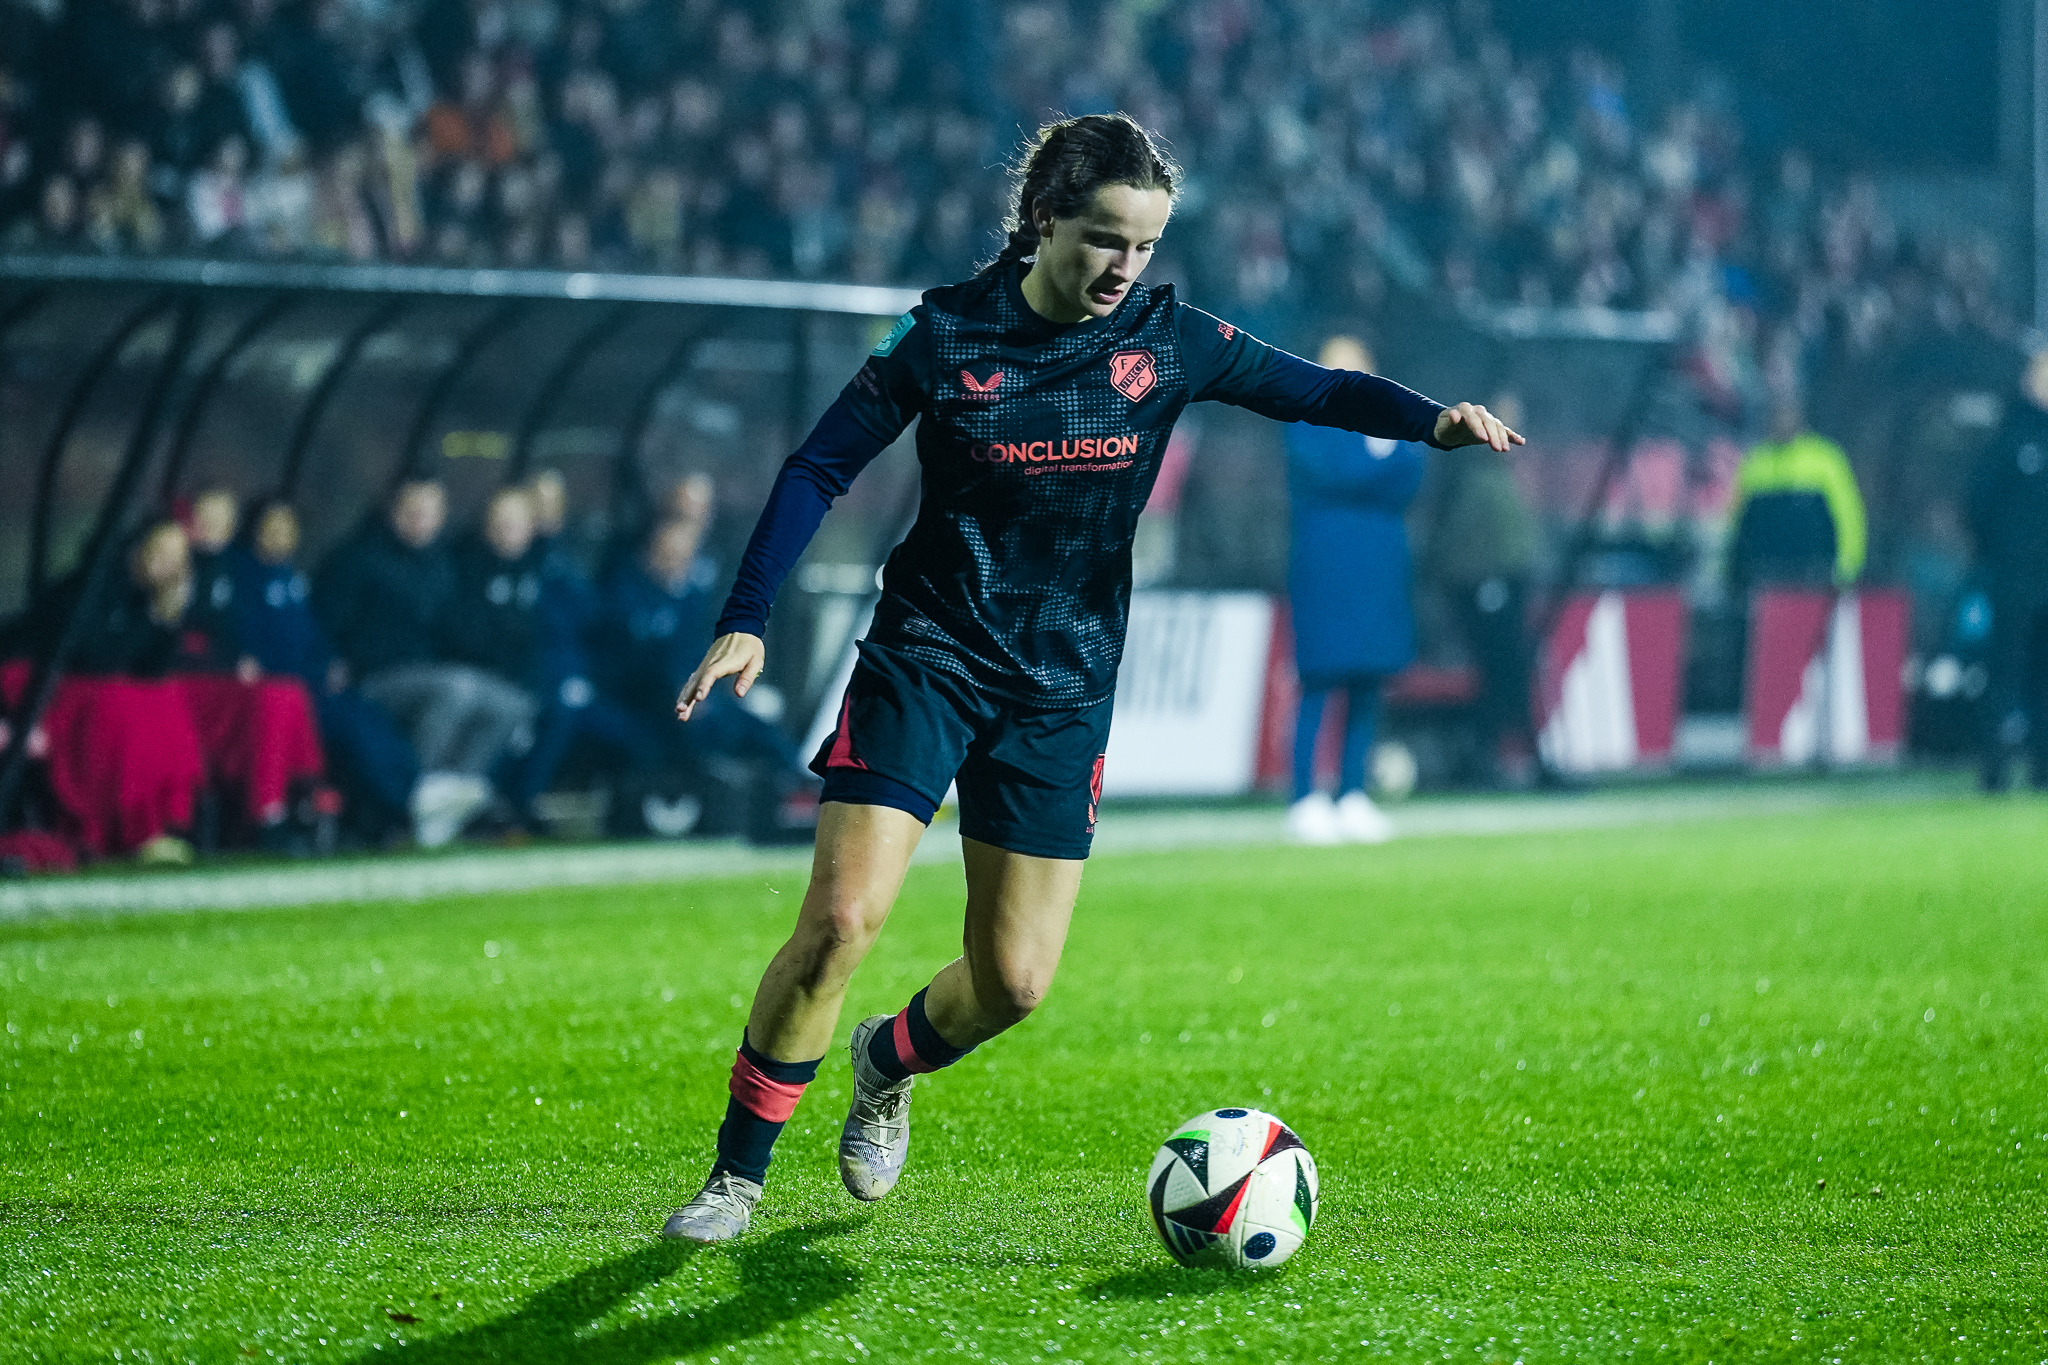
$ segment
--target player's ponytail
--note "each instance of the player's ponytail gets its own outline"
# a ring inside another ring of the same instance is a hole
[[[1138,123],[1123,113],[1085,116],[1048,123],[1024,143],[1012,171],[1017,206],[1004,223],[1009,238],[999,254],[980,268],[984,272],[1026,259],[1039,249],[1038,212],[1057,218],[1078,217],[1101,188],[1123,184],[1140,190],[1163,189],[1172,197],[1178,195],[1181,170]]]

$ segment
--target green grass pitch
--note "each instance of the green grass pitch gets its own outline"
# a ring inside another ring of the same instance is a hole
[[[745,998],[802,894],[797,875],[397,905],[21,925],[0,929],[0,1359],[43,1361],[806,1361],[811,1360],[2048,1361],[2048,803],[1926,802],[1802,816],[1545,836],[1420,840],[1379,849],[1206,851],[1101,858],[1089,869],[1062,976],[1037,1017],[918,1088],[910,1171],[887,1202],[860,1207],[840,1190],[832,1153],[850,1073],[835,1049],[786,1134],[754,1232],[734,1247],[693,1250],[652,1235],[704,1173]],[[1169,1263],[1142,1210],[1142,1174],[1158,1141],[1190,1113],[1231,1102],[1271,1108],[1300,1132],[1322,1167],[1322,1218],[1293,1263],[1265,1275],[1183,1271]],[[841,1021],[896,1007],[957,949],[960,875],[918,868]]]

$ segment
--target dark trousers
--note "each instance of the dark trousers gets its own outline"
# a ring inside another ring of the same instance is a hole
[[[2006,760],[2018,749],[2029,752],[2034,784],[2048,788],[2048,591],[2031,590],[1994,593],[1992,605],[1992,626],[1987,655],[1987,686],[1982,700],[1985,776],[1988,785],[2002,785]]]
[[[1483,762],[1496,763],[1502,739],[1512,736],[1533,743],[1530,701],[1532,657],[1526,621],[1527,584],[1523,579],[1502,576],[1473,585],[1453,586],[1448,595],[1479,674],[1480,689],[1475,709]]]
[[[1375,673],[1337,677],[1304,677],[1301,681],[1301,693],[1295,733],[1293,757],[1294,799],[1299,800],[1315,791],[1314,759],[1330,696],[1341,690],[1346,695],[1345,729],[1339,765],[1337,795],[1366,790],[1368,760],[1376,735],[1383,677]]]
[[[543,708],[536,722],[534,746],[515,766],[507,792],[517,808],[525,812],[535,797],[546,791],[572,746],[580,739],[587,739],[607,750],[620,772],[634,772],[658,764],[664,752],[663,737],[634,715],[605,697],[593,697],[584,705],[571,707],[557,700]]]
[[[332,694],[309,684],[331,771],[342,791],[354,801],[374,804],[385,819],[408,819],[410,796],[420,774],[413,746],[389,713],[354,689]]]
[[[689,722],[671,727],[671,734],[691,758],[698,760],[714,757],[768,762],[785,773],[801,772],[806,762],[780,728],[756,716],[732,696],[715,692],[700,705]]]

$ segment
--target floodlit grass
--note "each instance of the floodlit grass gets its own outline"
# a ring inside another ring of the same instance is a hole
[[[746,995],[796,910],[799,877],[304,911],[17,926],[0,931],[0,1358],[34,1360],[570,1361],[904,1359],[1958,1361],[2048,1358],[2048,804],[1955,802],[1560,836],[1420,841],[1372,850],[1199,852],[1100,859],[1089,870],[1064,971],[1039,1016],[918,1089],[910,1173],[884,1204],[860,1207],[839,1189],[832,1150],[850,1073],[835,1050],[786,1135],[754,1233],[733,1248],[683,1249],[652,1234],[704,1173]],[[1303,1253],[1276,1274],[1187,1273],[1167,1261],[1142,1211],[1142,1173],[1158,1140],[1189,1113],[1232,1102],[1272,1108],[1300,1132],[1322,1165],[1323,1215]],[[958,944],[959,872],[918,868],[841,1024],[899,1005]]]

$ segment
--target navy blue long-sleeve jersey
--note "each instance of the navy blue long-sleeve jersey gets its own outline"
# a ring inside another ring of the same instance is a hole
[[[893,328],[778,475],[715,630],[762,634],[773,597],[832,502],[916,418],[923,496],[914,526],[888,559],[870,639],[1010,700],[1039,707],[1081,707],[1111,695],[1124,643],[1131,581],[1130,546],[1174,423],[1189,401],[1224,401],[1282,421],[1303,421],[1408,441],[1430,441],[1440,405],[1380,376],[1322,368],[1260,342],[1232,325],[1177,301],[1172,287],[1133,286],[1108,318],[1060,325],[1037,315],[1021,294],[1021,263],[932,291]]]

